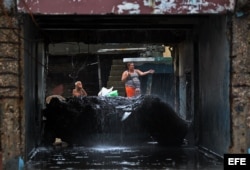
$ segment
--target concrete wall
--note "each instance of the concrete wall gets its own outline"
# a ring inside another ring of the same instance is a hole
[[[199,89],[194,89],[199,91],[200,99],[198,115],[199,125],[199,145],[204,147],[221,155],[228,152],[228,150],[230,143],[230,96],[229,92],[230,88],[230,46],[229,37],[227,36],[228,30],[227,16],[210,16],[207,20],[202,22],[199,26]]]
[[[250,16],[244,15],[241,17],[233,16],[232,29],[233,32],[232,37],[232,51],[231,62],[232,66],[231,75],[231,100],[232,124],[231,122],[232,128],[232,144],[230,150],[231,153],[246,153],[250,146],[250,56],[250,28],[249,26]],[[241,9],[244,14],[244,10],[249,10],[250,6],[250,2],[248,0],[248,8]]]
[[[24,122],[23,99],[23,83],[22,79],[23,75],[23,59],[21,56],[21,49],[20,30],[17,19],[9,14],[7,10],[0,4],[0,122],[1,138],[0,142],[1,146],[0,150],[2,153],[1,161],[4,164],[10,160],[12,160],[19,156],[22,156],[24,152]],[[3,167],[0,165],[0,169]]]

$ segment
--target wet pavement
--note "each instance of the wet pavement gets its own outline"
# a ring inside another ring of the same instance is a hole
[[[219,170],[223,169],[223,160],[207,153],[202,152],[192,145],[194,137],[192,133],[188,133],[190,123],[180,118],[170,105],[153,96],[141,96],[140,99],[114,98],[85,97],[81,99],[75,98],[70,98],[66,101],[62,102],[56,98],[52,100],[44,111],[46,121],[42,143],[48,147],[39,147],[31,154],[26,162],[26,170],[72,170],[95,169],[143,169],[192,170]],[[59,138],[68,142],[69,147],[55,146],[52,145],[55,138]]]
[[[223,170],[223,160],[207,153],[199,151],[196,147],[185,145],[177,147],[163,147],[159,146],[154,141],[136,146],[115,146],[101,145],[92,147],[76,146],[68,147],[64,148],[60,147],[38,147],[26,164],[26,170],[71,170],[94,169],[155,169],[178,170],[180,169],[185,170],[194,170],[198,169],[203,170]]]

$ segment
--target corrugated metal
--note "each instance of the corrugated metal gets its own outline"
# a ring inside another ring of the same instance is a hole
[[[18,11],[26,13],[47,14],[92,14],[212,14],[225,13],[229,11],[233,11],[235,6],[235,0],[18,0]]]

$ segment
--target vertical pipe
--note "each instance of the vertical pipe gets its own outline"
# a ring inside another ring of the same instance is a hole
[[[200,141],[200,137],[202,132],[202,126],[200,126],[201,121],[200,110],[200,85],[199,81],[200,77],[199,70],[200,72],[199,65],[199,44],[196,39],[196,41],[194,41],[194,48],[193,46],[194,54],[194,59],[193,68],[194,76],[193,74],[194,81],[193,88],[195,89],[194,92],[194,115],[193,119],[194,125],[194,141],[196,145],[198,145]]]
[[[175,67],[174,69],[175,81],[174,79],[175,83],[175,110],[178,114],[180,110],[180,99],[179,88],[180,84],[179,73],[179,48],[177,45],[174,49],[174,61],[175,59],[174,64],[175,62],[174,67]]]
[[[146,94],[150,95],[151,94],[152,80],[152,74],[150,74],[149,76],[148,74],[147,85]]]
[[[98,76],[99,86],[99,90],[101,90],[102,86],[101,72],[101,67],[100,58],[98,54],[97,58],[98,66]]]
[[[20,149],[20,155],[26,156],[24,155],[25,149],[25,136],[24,132],[25,128],[22,128],[25,123],[25,111],[23,100],[25,96],[22,88],[24,84],[23,74],[25,69],[24,68],[24,54],[21,50],[23,47],[23,41],[21,38],[21,37],[24,32],[22,31],[22,27],[20,24],[20,22],[18,22],[18,32],[17,32],[19,36],[18,37],[18,61],[17,65],[19,74],[18,81],[18,92],[20,97],[18,101],[18,110],[19,114],[18,121],[20,127],[19,130],[19,134],[20,134],[19,138],[20,142],[20,146],[24,146],[21,148]],[[0,157],[1,163],[0,167],[2,167],[2,152]],[[16,7],[16,4],[15,5]],[[2,150],[2,147],[1,148]]]

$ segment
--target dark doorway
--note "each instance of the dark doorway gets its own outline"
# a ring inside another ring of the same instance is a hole
[[[86,80],[86,88],[92,92],[90,94],[95,95],[99,91],[100,77],[102,81],[101,85],[106,86],[113,59],[121,59],[127,57],[140,57],[141,51],[133,51],[133,53],[121,52],[116,52],[108,54],[102,54],[98,53],[98,49],[131,48],[139,48],[154,44],[174,47],[176,51],[173,55],[173,73],[164,74],[157,74],[152,78],[157,81],[153,84],[152,89],[174,108],[178,105],[182,105],[180,96],[183,95],[181,88],[183,85],[183,75],[178,75],[184,70],[174,70],[177,69],[182,69],[183,60],[179,61],[179,57],[184,57],[180,55],[180,51],[184,49],[186,41],[193,42],[197,41],[197,35],[202,30],[196,31],[201,21],[205,21],[209,20],[209,16],[169,16],[157,15],[153,16],[149,15],[141,16],[84,16],[69,16],[59,15],[55,16],[43,15],[36,15],[35,18],[40,30],[39,39],[42,39],[45,47],[45,54],[44,58],[48,59],[46,64],[53,64],[51,58],[56,65],[59,63],[66,64],[58,69],[58,74],[51,75],[46,73],[43,78],[49,78],[53,80],[63,81],[62,77],[67,77],[68,88],[73,81],[65,71],[65,66],[67,64],[72,66],[72,57],[79,57],[76,64],[80,64],[78,71],[84,63],[86,66],[80,74],[82,81]],[[186,80],[185,93],[186,120],[194,120],[192,129],[189,132],[199,137],[201,133],[200,126],[201,119],[205,120],[205,116],[202,118],[198,112],[199,104],[192,104],[200,99],[199,89],[194,89],[194,87],[200,88],[196,82],[200,81],[200,70],[199,47],[197,42],[195,48],[190,54],[197,57],[192,63],[194,67],[194,72],[187,72],[185,75]],[[48,147],[40,151],[29,160],[40,161],[46,158],[38,154],[44,154],[44,151],[49,151],[50,156],[61,154],[73,152],[75,148],[69,151],[65,149]],[[200,163],[198,150],[196,150],[197,145],[192,140],[186,139],[184,142],[184,152],[191,150],[193,154],[191,159],[198,159],[195,163],[191,163],[192,167],[199,166]],[[82,51],[77,50],[67,51],[66,48],[58,48],[59,51],[53,53],[48,47],[57,44],[63,44],[70,42],[77,44],[83,43]],[[179,152],[182,148],[170,148],[171,152]],[[98,76],[98,64],[101,63],[102,73]],[[207,166],[213,165],[221,167],[216,161]],[[88,149],[79,149],[79,151],[90,153]],[[115,155],[110,156],[108,152],[106,157],[117,158]],[[150,150],[154,149],[156,145],[150,145]],[[80,157],[85,157],[79,153],[75,153]],[[173,158],[170,158],[170,163],[173,164]],[[156,158],[152,163],[153,164],[158,161]],[[161,167],[169,167],[164,165],[160,165]],[[181,154],[176,153],[179,158]],[[71,95],[69,91],[66,95]],[[177,106],[178,109],[183,106]],[[120,152],[119,149],[114,152]],[[163,158],[167,160],[168,156]],[[48,83],[45,88],[49,87]],[[167,152],[168,148],[164,148]],[[100,152],[96,156],[100,156]],[[188,161],[183,164],[188,164]]]

